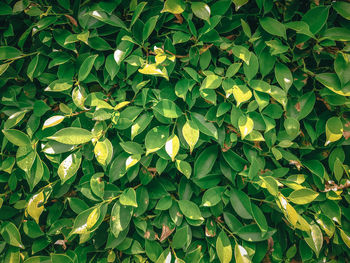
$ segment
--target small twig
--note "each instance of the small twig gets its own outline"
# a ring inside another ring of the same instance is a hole
[[[326,182],[325,190],[323,192],[335,191],[342,190],[348,188],[350,188],[350,180],[347,180],[345,184],[342,184],[338,185],[333,182],[335,181],[330,181]]]
[[[73,116],[80,115],[81,114],[89,111],[89,108],[88,110],[84,110],[79,112],[73,113],[69,116]]]
[[[173,22],[181,24],[183,23],[183,16],[182,18],[181,14],[174,14],[174,16],[175,16],[177,20]]]

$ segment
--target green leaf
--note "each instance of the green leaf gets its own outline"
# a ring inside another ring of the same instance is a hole
[[[120,205],[120,203],[116,201],[112,209],[110,219],[110,225],[111,231],[115,237],[116,238],[118,238],[119,234],[128,227],[129,224],[132,217],[133,209],[133,207]]]
[[[330,237],[332,237],[335,231],[335,225],[333,221],[328,216],[321,214],[317,214],[319,215],[315,215],[315,219],[318,224],[323,231]]]
[[[167,118],[177,118],[181,116],[182,114],[182,112],[180,108],[172,101],[167,99],[163,99],[154,106],[153,109],[162,115]]]
[[[251,54],[247,48],[243,46],[233,46],[231,50],[234,55],[235,56],[240,59],[242,59],[248,66],[250,60]]]
[[[321,6],[317,6],[313,8],[308,10],[302,17],[302,21],[304,21],[309,25],[310,31],[314,34],[318,33],[320,31],[327,21],[330,6],[326,6],[322,5]]]
[[[153,128],[146,134],[145,140],[146,154],[147,155],[157,151],[163,147],[167,141],[169,136],[169,127],[163,126],[158,126]]]
[[[23,262],[28,263],[50,263],[52,262],[50,257],[46,256],[35,256],[28,258]]]
[[[298,106],[295,107],[299,107],[300,105],[300,110],[297,109],[299,112],[297,119],[300,120],[308,116],[312,111],[314,107],[316,99],[315,93],[313,92],[309,92],[300,97],[300,98],[298,102]]]
[[[262,233],[263,232],[267,232],[268,230],[268,225],[266,219],[266,218],[260,208],[254,204],[251,204],[252,211],[252,215],[254,219],[258,225]]]
[[[335,9],[337,13],[343,17],[348,20],[350,20],[350,3],[341,1],[337,1],[332,3],[333,8]]]
[[[221,86],[222,78],[216,75],[208,75],[204,80],[200,88],[201,90],[204,89],[216,89]]]
[[[264,183],[262,187],[266,188],[269,192],[272,195],[277,197],[278,195],[278,184],[276,179],[271,176],[261,176],[259,177]]]
[[[73,87],[73,81],[71,80],[61,79],[57,79],[59,80],[55,80],[49,84],[49,85],[45,90],[45,91],[56,92],[60,92],[65,91]]]
[[[252,80],[256,75],[258,73],[259,67],[259,63],[258,59],[256,55],[252,53],[250,57],[249,64],[245,63],[243,66],[244,73],[248,81]]]
[[[164,6],[161,12],[161,13],[166,12],[168,12],[174,14],[180,14],[185,10],[186,6],[184,1],[182,0],[166,0],[164,4]]]
[[[1,3],[0,6],[0,15],[12,15],[13,11],[11,7],[8,5],[4,3]]]
[[[273,18],[269,17],[264,17],[259,20],[260,24],[265,31],[272,35],[275,35],[283,38],[286,40],[287,40],[286,31],[286,29],[284,25],[277,20]]]
[[[186,99],[186,95],[189,90],[193,90],[192,89],[195,84],[195,81],[188,79],[182,79],[178,81],[175,86],[175,92],[176,96],[180,97],[181,98],[185,101]]]
[[[171,262],[171,257],[172,259],[171,253],[169,249],[170,248],[166,249],[165,249],[159,257],[155,263],[160,263],[167,262],[165,263]]]
[[[210,7],[206,4],[202,2],[192,2],[191,4],[191,8],[195,16],[196,16],[201,19],[209,21],[210,16],[211,12]]]
[[[144,41],[148,39],[155,27],[158,20],[159,16],[154,16],[150,18],[149,18],[145,24],[143,28],[142,39]]]
[[[216,241],[216,248],[217,254],[221,263],[227,263],[231,262],[232,256],[232,248],[231,243],[224,231],[221,231]]]
[[[210,207],[217,205],[221,200],[221,196],[223,192],[225,189],[222,187],[217,186],[219,187],[214,187],[207,190],[204,194],[202,198],[202,202],[201,206]]]
[[[92,69],[96,59],[99,56],[97,55],[91,55],[85,59],[81,65],[79,69],[78,77],[78,81],[81,82],[85,80],[89,75]]]
[[[73,261],[68,255],[62,254],[51,254],[51,262],[54,263],[73,263]]]
[[[39,58],[39,54],[35,56],[34,59],[32,59],[28,66],[27,71],[27,75],[30,80],[33,81],[33,76],[35,71],[38,64]]]
[[[90,232],[95,230],[102,221],[104,217],[104,215],[106,211],[106,206],[102,204],[103,205],[99,204],[97,205],[92,207],[82,212],[75,218],[73,227],[71,231],[68,236],[70,237],[71,235],[75,234],[79,234],[81,235],[90,233]]]
[[[82,155],[80,151],[77,151],[77,152],[70,154],[67,158],[63,160],[59,166],[57,173],[59,176],[62,182],[62,184],[64,183],[76,174],[80,166],[82,159]]]
[[[340,27],[333,27],[328,29],[323,33],[322,38],[323,39],[327,39],[337,41],[350,41],[350,30],[346,28]]]
[[[288,198],[293,203],[302,205],[310,203],[319,195],[318,193],[312,190],[307,188],[303,188],[303,189],[296,190],[291,193]]]
[[[218,152],[217,147],[218,146],[214,145],[212,146],[207,148],[200,153],[194,164],[194,176],[198,178],[201,178],[208,174],[212,169],[214,165],[217,158]]]
[[[107,56],[105,64],[106,69],[111,78],[111,80],[113,80],[119,71],[119,67],[114,58],[114,56],[113,54],[109,54],[111,55]]]
[[[222,154],[225,160],[234,171],[242,171],[245,165],[246,163],[247,165],[247,161],[234,152],[231,149],[225,152],[222,152]]]
[[[335,73],[322,73],[317,75],[316,76],[316,80],[335,93],[340,95],[343,96],[350,96],[350,87],[342,87],[339,79]]]
[[[190,164],[188,162],[180,160],[176,160],[175,165],[178,170],[179,171],[183,174],[189,179],[192,173],[192,168]]]
[[[71,127],[67,128],[64,128],[58,131],[53,135],[47,138],[65,144],[75,145],[76,144],[81,144],[89,142],[93,137],[90,131],[81,128],[75,127]]]
[[[340,230],[340,234],[343,241],[346,245],[349,249],[350,247],[350,234],[346,233],[341,229]]]
[[[319,258],[319,254],[322,248],[323,242],[323,236],[321,231],[317,224],[313,222],[314,223],[310,224],[311,231],[310,233],[305,239],[306,242],[315,253],[317,258],[318,256]]]
[[[27,236],[29,236],[31,238],[37,238],[44,235],[44,233],[40,228],[38,224],[33,221],[30,220],[23,223],[23,230]]]
[[[29,136],[21,131],[14,129],[10,129],[6,130],[2,130],[3,133],[8,140],[13,144],[17,146],[27,146],[31,145],[31,142]]]
[[[192,236],[190,227],[187,225],[182,226],[184,227],[177,228],[177,229],[172,241],[172,246],[174,249],[178,249],[182,248],[186,246],[186,243],[188,244],[191,240],[191,238]],[[185,241],[186,241],[188,242],[184,242]]]
[[[235,5],[235,10],[238,11],[241,7],[249,2],[249,0],[232,0],[232,1]]]
[[[312,32],[310,31],[309,26],[308,24],[302,21],[293,21],[286,24],[285,23],[286,28],[289,28],[296,31],[297,33],[302,34],[303,34],[312,38],[314,38],[314,36]]]
[[[230,65],[227,70],[225,76],[226,78],[230,78],[234,76],[239,70],[242,64],[243,63],[234,63]]]
[[[277,230],[271,229],[269,229],[268,232],[266,232],[262,233],[259,228],[258,225],[254,224],[250,224],[245,226],[244,226],[238,230],[237,235],[242,239],[246,241],[253,242],[260,242],[269,239],[276,231]]]
[[[150,123],[152,121],[153,117],[154,116],[147,112],[138,117],[134,122],[134,123],[131,127],[131,139],[133,140],[138,134],[142,133],[145,129]]]
[[[179,200],[178,202],[181,212],[188,218],[194,220],[203,220],[203,218],[199,209],[197,205],[191,201],[187,200]]]
[[[24,249],[24,247],[21,240],[21,236],[16,226],[11,222],[7,221],[8,222],[4,222],[1,226],[1,230],[0,232],[2,236],[6,243],[10,244],[10,245]]]
[[[284,126],[286,131],[289,136],[294,138],[295,137],[299,134],[300,130],[300,124],[297,119],[291,118],[286,118],[284,122]]]
[[[278,82],[281,87],[287,92],[292,85],[293,83],[293,77],[291,72],[287,66],[281,63],[277,63],[275,66],[275,75]]]
[[[213,123],[207,121],[204,116],[198,113],[193,112],[191,113],[192,119],[192,120],[197,126],[200,131],[205,134],[213,137],[216,139],[218,138],[218,134],[217,129],[214,125]]]
[[[89,15],[98,20],[109,25],[120,28],[127,29],[127,28],[124,23],[120,18],[113,14],[110,15],[105,13],[105,12],[97,10],[95,10],[91,12],[90,11]]]
[[[14,47],[10,46],[1,46],[0,49],[0,60],[3,60],[16,58],[22,55],[23,55],[23,53]]]
[[[145,246],[145,251],[148,258],[154,262],[158,259],[161,254],[162,254],[163,250],[159,243],[158,242],[150,241],[146,239]]]
[[[135,23],[141,14],[144,8],[147,4],[147,2],[140,2],[135,9],[130,25],[131,28]]]
[[[253,219],[253,218],[250,211],[251,211],[251,203],[249,198],[245,193],[241,191],[236,189],[232,189],[231,192],[230,201],[233,208],[237,214],[241,217],[245,219]]]
[[[134,189],[132,188],[126,188],[128,189],[124,190],[119,199],[121,205],[129,206],[138,207],[138,205],[136,199],[136,193]]]

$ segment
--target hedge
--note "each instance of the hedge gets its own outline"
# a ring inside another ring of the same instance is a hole
[[[315,0],[309,1],[283,0],[166,0],[138,1],[2,0],[0,4],[0,148],[0,260],[6,263],[165,262],[221,262],[349,262],[350,248],[350,182],[349,178],[350,144],[350,3],[346,1]]]

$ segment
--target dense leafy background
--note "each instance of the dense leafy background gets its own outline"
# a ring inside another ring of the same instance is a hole
[[[3,262],[49,263],[118,262],[239,262],[348,262],[350,242],[349,173],[350,139],[349,99],[350,93],[350,3],[343,1],[322,1],[225,0],[213,1],[155,0],[146,2],[117,0],[106,2],[59,0],[55,1],[3,0],[0,4],[0,109],[1,113],[0,210],[0,257]]]

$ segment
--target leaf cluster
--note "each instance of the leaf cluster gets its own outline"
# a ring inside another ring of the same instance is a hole
[[[157,0],[147,1],[5,0],[0,2],[0,259],[5,263],[165,262],[211,262],[215,263],[282,262],[347,262],[350,251],[350,182],[349,178],[350,134],[350,3],[346,1],[315,0],[311,1],[235,0]]]

